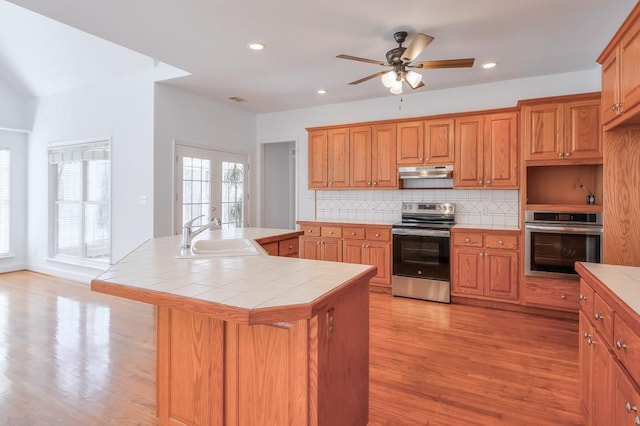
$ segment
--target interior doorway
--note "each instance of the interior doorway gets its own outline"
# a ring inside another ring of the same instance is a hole
[[[261,223],[263,227],[288,229],[295,229],[295,218],[296,168],[296,161],[295,142],[263,143],[262,168],[263,174],[262,187],[262,212]]]

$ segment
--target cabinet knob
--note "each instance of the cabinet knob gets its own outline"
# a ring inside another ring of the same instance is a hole
[[[566,157],[568,157],[572,154],[570,153],[566,152],[568,153],[564,153],[565,158]]]
[[[378,233],[375,234],[376,237],[380,237],[380,234]]]
[[[294,246],[290,245],[289,244],[288,249],[293,249],[293,247]]]
[[[503,245],[504,244],[503,240],[499,240],[498,243],[499,245]]]
[[[426,159],[424,160],[429,161],[430,159],[430,157],[426,157]]]
[[[423,161],[424,161],[423,157],[422,157],[418,160],[422,162]]]
[[[586,339],[590,336],[587,332],[584,332],[583,334],[583,338]]]
[[[420,270],[418,270],[417,273],[418,275],[422,275],[422,271]]]
[[[329,186],[332,186],[333,184],[333,182],[329,182]]]
[[[483,183],[483,180],[479,180],[478,183],[481,184]]]
[[[604,318],[605,317],[597,312],[594,313],[594,318],[597,320],[603,320]]]
[[[309,233],[310,233],[313,231],[310,229],[306,231]]]
[[[485,255],[484,253],[479,253],[479,257],[480,255],[481,257]]]
[[[329,185],[328,184],[327,182],[324,182],[324,185],[325,187]]]
[[[470,241],[470,239],[469,238],[465,238],[464,242],[465,240],[465,243],[469,243]]]
[[[632,411],[636,412],[638,411],[637,406],[631,404],[631,402],[627,401],[625,405],[625,408],[628,413],[631,413]]]
[[[377,182],[374,181],[373,184],[373,186],[377,186]]]
[[[597,343],[590,335],[587,339],[587,343],[590,345],[593,345]]]
[[[367,185],[370,186],[371,186],[371,182],[367,182]]]
[[[491,184],[491,180],[487,180],[486,183],[487,185]]]
[[[561,297],[562,300],[566,300],[567,299],[566,295],[562,294]]]
[[[581,294],[579,296],[579,300],[586,301],[587,299],[587,297],[585,295]]]
[[[563,157],[564,154],[562,153],[558,153],[559,158],[560,157]]]
[[[622,350],[627,348],[627,345],[623,343],[619,340],[617,340],[615,344],[618,349]]]
[[[355,232],[351,232],[351,235],[354,236],[357,234]]]
[[[331,235],[335,232],[332,231],[330,231],[329,234]]]
[[[635,415],[634,421],[634,425],[636,426],[640,426],[640,417],[637,415]]]

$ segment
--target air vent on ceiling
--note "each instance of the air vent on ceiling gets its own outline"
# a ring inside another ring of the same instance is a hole
[[[227,99],[240,103],[248,101],[247,100],[243,98],[235,96],[231,97]]]

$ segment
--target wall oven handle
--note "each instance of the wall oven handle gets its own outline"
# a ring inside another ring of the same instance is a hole
[[[584,235],[595,234],[603,234],[602,226],[553,226],[543,225],[529,224],[525,224],[525,230],[546,232],[563,233],[586,234]]]
[[[393,227],[392,232],[393,235],[414,236],[422,236],[445,237],[450,237],[450,231],[438,230],[431,230],[409,229],[411,230],[394,228]]]

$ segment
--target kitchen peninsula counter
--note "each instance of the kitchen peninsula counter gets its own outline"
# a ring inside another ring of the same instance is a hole
[[[157,412],[161,424],[213,425],[274,424],[366,424],[368,415],[368,346],[369,339],[368,304],[368,285],[377,268],[369,266],[269,256],[265,252],[250,256],[177,258],[180,251],[180,236],[150,239],[91,282],[92,290],[157,305]],[[245,238],[253,241],[290,234],[298,231],[258,228],[244,228],[233,230],[217,230],[204,233],[197,239],[228,239]]]

